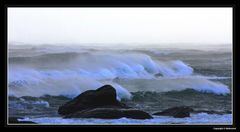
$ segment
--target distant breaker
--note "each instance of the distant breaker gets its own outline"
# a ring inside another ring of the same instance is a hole
[[[135,78],[153,78],[157,74],[165,77],[174,76],[181,76],[190,75],[193,73],[193,69],[182,61],[178,60],[160,61],[154,60],[149,56],[145,54],[141,53],[124,53],[102,52],[96,52],[92,53],[62,53],[46,54],[38,56],[28,57],[14,57],[10,58],[10,63],[14,64],[10,68],[14,75],[18,73],[16,66],[20,65],[24,69],[18,68],[19,70],[23,70],[26,68],[40,71],[41,76],[61,76],[74,75],[84,77],[93,78],[98,80],[101,79],[128,78],[128,79]],[[42,64],[43,61],[47,63]],[[16,78],[16,76],[13,77]]]
[[[10,87],[9,94],[16,96],[41,96],[46,94],[53,95],[62,95],[74,97],[80,93],[90,89],[98,88],[106,83],[113,85],[116,89],[119,100],[123,98],[130,99],[131,95],[128,87],[124,88],[120,85],[112,81],[115,79],[127,79],[131,80],[138,79],[147,79],[155,81],[159,77],[166,80],[162,81],[158,80],[158,85],[152,84],[147,87],[141,86],[138,90],[151,90],[151,85],[158,86],[158,88],[152,90],[160,91],[164,88],[168,88],[169,91],[174,90],[183,90],[187,88],[191,88],[201,92],[208,92],[218,94],[226,94],[230,92],[227,86],[210,81],[206,79],[181,79],[187,76],[194,77],[192,68],[180,60],[174,60],[158,61],[145,54],[142,53],[114,52],[96,51],[94,52],[79,53],[73,52],[53,53],[49,53],[37,56],[27,57],[27,62],[25,57],[14,57],[10,58],[10,62],[8,75],[8,83]],[[176,77],[176,80],[168,79],[170,77]]]

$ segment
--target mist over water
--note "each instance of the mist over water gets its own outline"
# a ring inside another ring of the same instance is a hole
[[[95,49],[90,49],[78,47],[80,49],[67,49],[65,51],[64,47],[43,47],[38,49],[38,47],[30,48],[39,54],[32,57],[28,55],[25,49],[26,56],[20,53],[24,51],[21,48],[12,50],[11,48],[9,52],[16,55],[9,57],[9,81],[10,86],[14,86],[18,84],[23,87],[21,91],[17,91],[10,89],[10,94],[18,96],[28,95],[33,97],[35,93],[39,96],[47,94],[52,95],[71,95],[71,93],[78,94],[88,89],[94,89],[99,87],[108,81],[108,83],[115,79],[126,79],[130,80],[139,79],[143,79],[148,80],[144,83],[149,83],[149,88],[141,88],[145,85],[139,86],[133,91],[142,91],[161,91],[182,90],[188,88],[192,88],[199,91],[203,91],[218,94],[228,94],[230,91],[227,86],[218,82],[213,82],[203,77],[201,78],[194,74],[194,68],[187,63],[181,60],[164,57],[176,53],[174,50],[170,52],[158,51],[164,55],[162,55],[150,50],[117,50]],[[152,89],[152,83],[158,83],[162,85],[157,88]],[[187,54],[192,51],[185,50],[183,53],[177,53],[180,54]],[[129,87],[125,85],[128,91]],[[39,92],[33,92],[39,89]],[[133,83],[135,87],[137,83]],[[28,92],[24,91],[28,88]],[[162,61],[160,57],[164,58]],[[65,88],[67,91],[63,92]],[[42,91],[48,91],[46,93]]]
[[[232,123],[232,63],[232,41],[233,7],[205,8],[178,7],[162,8],[150,8],[146,7],[130,8],[93,7],[55,8],[7,7],[8,71],[8,117],[24,117],[20,120],[33,121],[40,124],[136,124],[204,124]],[[148,120],[136,120],[124,118],[115,120],[93,119],[64,119],[57,112],[59,107],[85,91],[96,89],[109,83],[116,89],[117,99],[128,106],[152,114],[175,106],[187,106],[204,112],[196,114],[192,113],[190,117],[180,119],[172,117],[158,117]],[[211,114],[213,110],[224,114]]]
[[[49,102],[48,96],[72,98],[87,90],[96,89],[106,84],[110,84],[116,89],[118,100],[126,101],[127,104],[137,107],[151,113],[158,110],[171,106],[184,105],[211,110],[217,108],[220,110],[227,111],[231,109],[231,66],[232,62],[231,50],[222,47],[227,45],[221,45],[216,49],[207,48],[205,49],[179,48],[147,47],[141,46],[137,48],[120,47],[78,46],[68,46],[46,45],[41,46],[25,45],[9,46],[8,71],[8,93],[11,98],[10,101],[10,113],[18,115],[17,111],[21,108],[35,104],[42,104],[40,112],[48,111],[51,113],[45,116],[53,116],[57,107],[53,107],[58,102]],[[23,99],[27,97],[37,98],[33,102],[27,98],[25,103],[20,103],[18,99]],[[32,116],[34,112],[29,113],[30,109],[26,110],[27,115]],[[169,92],[175,93],[173,97],[169,96]],[[188,92],[189,89],[196,92]],[[182,96],[183,94],[185,98],[177,98]],[[152,97],[148,97],[149,93]],[[212,102],[208,102],[210,99]]]

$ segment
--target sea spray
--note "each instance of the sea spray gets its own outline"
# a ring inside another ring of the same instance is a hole
[[[110,52],[99,52],[77,53],[62,53],[46,54],[32,57],[28,60],[19,57],[9,58],[11,59],[8,73],[9,95],[20,96],[40,96],[47,95],[62,95],[70,97],[73,97],[87,90],[98,88],[107,83],[112,84],[116,88],[119,101],[122,98],[128,99],[132,98],[130,92],[137,90],[147,90],[151,91],[153,90],[160,91],[183,90],[187,88],[191,88],[201,92],[206,92],[218,94],[226,94],[230,92],[227,86],[220,83],[210,81],[206,79],[195,79],[193,73],[193,68],[186,64],[180,60],[172,60],[158,61],[143,53],[126,53],[122,54]],[[116,82],[111,81],[115,79],[123,79],[136,80],[132,85],[126,85]],[[154,76],[157,74],[161,74],[163,80],[159,80]],[[136,83],[138,79],[150,79],[144,82]],[[190,76],[193,78],[181,78],[186,76]],[[169,77],[176,77],[176,79],[169,79]],[[43,60],[47,60],[48,64]]]

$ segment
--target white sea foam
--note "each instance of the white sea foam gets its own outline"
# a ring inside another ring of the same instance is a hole
[[[57,74],[53,72],[57,70],[72,72],[71,74],[77,74],[81,76],[88,77],[96,79],[111,79],[116,77],[123,78],[148,78],[158,73],[162,74],[164,76],[173,76],[192,75],[193,69],[189,66],[183,62],[179,60],[163,61],[158,61],[154,60],[149,56],[144,54],[136,53],[115,53],[93,52],[95,53],[80,54],[77,58],[74,54],[74,57],[70,56],[67,54],[57,54],[41,57],[32,58],[29,62],[30,64],[26,65],[28,62],[24,61],[21,66],[25,64],[25,69],[30,67],[34,69],[39,68],[45,68],[49,67],[50,71],[43,71],[47,74]],[[10,69],[10,73],[14,72],[14,73],[18,74],[17,67],[19,70],[20,65],[14,64],[16,65],[11,65]],[[68,55],[70,60],[61,60],[64,55],[64,59],[66,59],[66,55]],[[30,74],[36,74],[33,70]],[[18,64],[22,64],[19,61]],[[60,75],[60,72],[56,73]],[[12,79],[11,76],[10,74],[10,79]]]
[[[121,80],[116,82],[120,83],[123,86],[129,88],[127,89],[134,92],[139,91],[146,91],[163,92],[176,91],[180,91],[188,89],[193,89],[200,92],[217,94],[220,95],[225,95],[230,93],[229,87],[219,82],[214,82],[204,78],[200,78],[192,76],[191,78],[189,77],[166,77],[168,78],[163,77],[155,79],[148,80],[144,79],[126,80]]]
[[[99,88],[105,84],[112,84],[115,88],[119,99],[125,98],[130,99],[132,95],[128,92],[131,91],[131,86],[120,85],[111,81],[116,78],[123,79],[148,79],[150,80],[144,82],[146,84],[140,83],[133,83],[137,90],[153,90],[160,91],[183,90],[187,88],[191,88],[203,92],[209,92],[219,94],[225,94],[230,92],[228,88],[223,84],[210,81],[206,79],[196,79],[193,75],[193,70],[190,66],[179,60],[159,61],[154,60],[149,56],[145,54],[135,53],[122,53],[124,54],[108,52],[93,52],[95,53],[80,54],[80,56],[70,60],[62,60],[63,64],[55,64],[53,68],[50,62],[55,61],[56,57],[61,59],[61,57],[67,54],[55,54],[53,58],[49,57],[49,64],[44,62],[38,62],[38,58],[42,61],[40,57],[34,58],[34,62],[40,63],[37,66],[32,64],[27,65],[21,64],[10,64],[8,73],[9,95],[20,96],[41,96],[46,94],[51,95],[63,95],[73,97],[87,90]],[[159,74],[163,76],[158,78],[158,83],[151,84],[152,81],[156,81],[155,74]],[[45,67],[41,67],[41,63],[43,63]],[[146,87],[147,82],[150,84]],[[183,78],[187,76],[191,78]],[[152,88],[153,84],[156,87]]]
[[[181,76],[191,75],[193,73],[193,69],[191,67],[179,60],[174,60],[176,61],[159,62],[158,63],[159,65],[158,70],[159,68],[159,73],[163,74],[164,77],[170,77],[168,76],[172,77]]]
[[[229,77],[225,77],[207,76],[202,76],[196,75],[198,76],[190,76],[176,77],[158,78],[158,80],[164,85],[162,86],[170,87],[170,91],[171,90],[171,86],[167,86],[169,85],[167,84],[170,80],[172,83],[172,87],[175,83],[176,85],[175,89],[173,86],[172,90],[183,90],[187,88],[193,89],[201,92],[212,93],[225,95],[230,93],[230,89],[225,85],[219,82],[214,81],[210,81],[209,79],[216,80],[225,79],[229,79]],[[179,84],[181,85],[178,85]]]
[[[34,106],[35,107],[44,107],[48,108],[49,107],[49,103],[46,101],[41,100],[37,101],[31,101],[29,100],[27,101],[22,98],[19,99],[22,101],[10,101],[9,106],[11,108],[22,110],[24,110],[28,107],[31,106],[30,108]]]
[[[212,114],[200,113],[198,114],[191,114],[191,117],[181,118],[175,118],[167,116],[156,116],[152,119],[139,120],[135,119],[122,118],[118,119],[107,119],[109,120],[103,119],[99,119],[91,118],[87,119],[82,118],[76,119],[66,119],[59,117],[53,117],[33,118],[28,118],[20,119],[18,120],[25,121],[32,121],[41,124],[57,124],[76,125],[87,125],[85,124],[92,125],[129,125],[133,124],[138,125],[154,125],[177,124],[208,124],[206,125],[213,124],[231,124],[232,122],[232,114],[228,114],[220,115]]]
[[[71,72],[65,71],[67,72],[54,71],[53,70],[51,74],[46,74],[46,72],[38,72],[34,70],[30,70],[28,69],[27,71],[23,70],[18,70],[23,73],[22,74],[12,73],[12,78],[10,83],[9,84],[9,95],[20,97],[23,96],[32,96],[37,97],[45,95],[56,95],[54,96],[62,95],[70,97],[74,97],[87,90],[93,90],[98,88],[104,85],[105,84],[111,84],[116,90],[118,99],[121,100],[122,98],[126,99],[130,99],[131,95],[126,89],[119,85],[110,81],[106,82],[102,82],[86,77],[82,77],[78,75]],[[24,79],[24,81],[19,81],[19,79]]]
[[[41,100],[39,101],[35,101],[31,102],[31,104],[40,106],[49,107],[49,103],[47,101],[43,101]]]

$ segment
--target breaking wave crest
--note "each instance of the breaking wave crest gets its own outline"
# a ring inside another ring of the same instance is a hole
[[[125,88],[117,83],[112,82],[113,79],[156,79],[156,75],[163,77],[173,77],[192,76],[194,70],[189,65],[179,60],[158,61],[145,54],[139,53],[121,53],[123,54],[107,52],[96,52],[92,53],[62,53],[46,54],[38,56],[28,57],[15,57],[9,58],[10,64],[8,74],[9,94],[15,96],[40,96],[48,94],[49,95],[62,95],[74,97],[80,93],[90,89],[95,89],[100,87],[105,84],[110,84],[114,86],[117,92],[118,99],[124,98],[129,99],[132,97],[127,86]],[[204,85],[204,81],[194,81],[197,83],[203,83],[200,87],[196,84],[193,88],[199,91],[209,91],[213,93],[220,94],[230,93],[229,92],[228,88],[221,84],[222,85],[206,80],[208,85]],[[183,86],[192,86],[192,80],[188,80],[181,84],[183,82],[174,82],[176,85]],[[171,85],[173,82],[167,82]],[[146,86],[144,89],[148,89]]]

